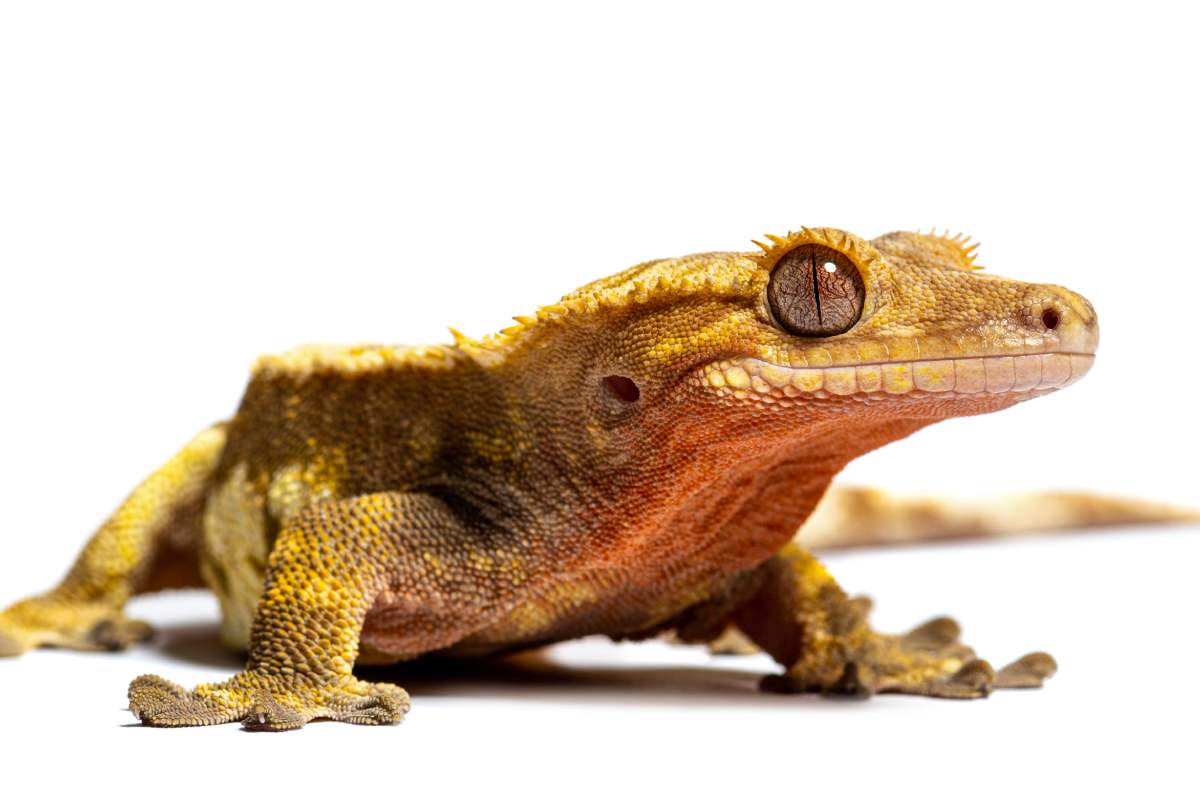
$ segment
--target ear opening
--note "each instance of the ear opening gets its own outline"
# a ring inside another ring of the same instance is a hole
[[[633,403],[638,401],[640,397],[640,388],[632,379],[621,375],[608,375],[602,379],[602,383],[610,394],[617,399],[626,403]]]

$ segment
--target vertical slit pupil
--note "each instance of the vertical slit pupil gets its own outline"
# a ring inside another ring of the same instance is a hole
[[[817,252],[810,253],[811,276],[814,300],[818,324],[823,325],[823,319],[821,306],[820,285],[820,279],[818,273],[817,260]]]
[[[640,397],[640,390],[636,383],[628,377],[617,375],[612,375],[604,377],[603,382],[608,389],[614,396],[623,401],[629,403],[636,402]]]

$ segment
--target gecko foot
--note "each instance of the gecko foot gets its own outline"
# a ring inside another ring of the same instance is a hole
[[[316,683],[296,677],[282,678],[247,670],[222,683],[200,685],[191,691],[155,675],[144,675],[134,680],[129,687],[129,707],[137,719],[146,725],[158,727],[199,726],[241,721],[246,729],[275,731],[295,729],[314,719],[327,719],[365,725],[394,724],[400,722],[410,706],[409,695],[398,686],[382,683],[371,683],[350,677],[337,678],[325,683]]]
[[[839,637],[836,643],[800,660],[785,673],[766,677],[761,684],[762,690],[781,693],[818,692],[828,695],[867,697],[876,693],[900,693],[959,699],[984,698],[995,689],[1040,687],[1056,670],[1054,659],[1046,653],[1031,653],[996,672],[987,661],[976,657],[973,650],[959,641],[960,626],[950,617],[939,617],[898,636],[877,633],[863,623]]]
[[[119,610],[107,604],[86,602],[57,598],[51,594],[28,598],[17,603],[0,613],[0,657],[17,655],[41,645],[81,650],[119,650],[149,638],[153,631],[147,623],[127,617]]]

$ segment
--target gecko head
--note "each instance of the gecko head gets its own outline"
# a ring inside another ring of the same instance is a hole
[[[775,237],[755,259],[760,268],[745,299],[756,294],[754,331],[747,346],[734,347],[728,357],[707,360],[693,376],[694,384],[711,394],[736,401],[818,406],[824,401],[887,405],[889,415],[956,416],[987,411],[1071,385],[1090,369],[1098,343],[1098,322],[1093,308],[1083,297],[1062,287],[1009,280],[980,272],[965,238],[897,231],[869,242],[833,229],[806,229],[785,237]]]
[[[1075,383],[1090,369],[1099,338],[1096,314],[1085,298],[1058,286],[1007,280],[980,271],[964,238],[898,231],[869,241],[833,228],[807,228],[761,245],[757,253],[706,253],[645,263],[580,289],[527,323],[533,336],[524,354],[541,348],[560,377],[560,391],[585,399],[583,407],[571,406],[570,418],[610,442],[664,436],[683,446],[703,447],[705,442],[734,439],[751,448],[753,439],[819,439],[822,431],[854,432],[864,451],[940,419],[994,411]],[[560,318],[570,319],[569,339],[547,340],[547,326]]]

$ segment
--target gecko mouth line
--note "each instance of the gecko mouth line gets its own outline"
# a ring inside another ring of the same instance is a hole
[[[1094,354],[1067,352],[1037,354],[934,359],[804,368],[783,367],[753,358],[729,359],[707,365],[696,374],[700,384],[722,395],[741,399],[756,398],[764,400],[805,397],[818,398],[838,396],[936,394],[955,396],[1020,393],[1059,389],[1070,385],[1084,376],[1094,364]]]

